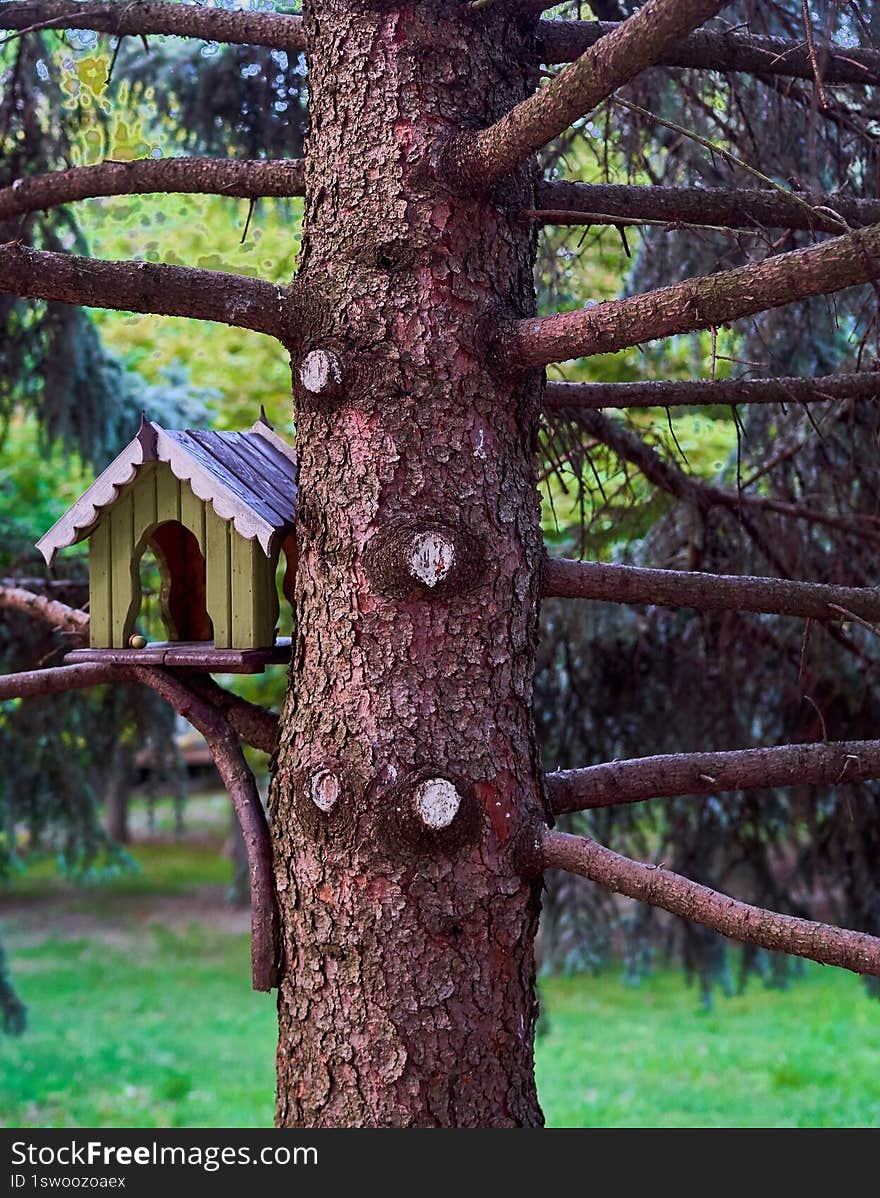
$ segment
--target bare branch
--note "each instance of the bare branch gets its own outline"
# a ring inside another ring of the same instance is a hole
[[[140,0],[16,0],[0,5],[0,28],[24,32],[48,29],[86,29],[114,35],[176,35],[223,43],[259,45],[282,50],[299,51],[306,48],[302,19],[295,16],[164,2],[158,3]]]
[[[0,246],[0,290],[25,297],[120,310],[210,320],[283,338],[288,291],[262,280],[214,271],[140,262],[99,261],[67,254],[36,250],[11,241]]]
[[[547,557],[542,569],[542,594],[546,597],[578,598],[627,604],[687,607],[702,611],[744,611],[839,622],[841,616],[829,606],[834,604],[872,623],[880,620],[880,589],[847,587],[760,577],[724,575],[634,567]]]
[[[762,262],[692,279],[630,298],[610,301],[550,316],[520,320],[514,323],[509,353],[522,365],[542,365],[591,354],[614,352],[650,340],[722,325],[734,320],[809,297],[832,292],[880,278],[880,225],[872,225],[813,246],[770,257]]]
[[[187,670],[185,677],[186,685],[196,694],[221,713],[242,741],[270,755],[276,751],[278,744],[279,717],[273,712],[220,687],[209,675]]]
[[[86,613],[58,601],[32,592],[20,587],[0,586],[0,610],[12,611],[53,627],[58,631],[69,635],[71,648],[84,643],[88,638],[89,619]]]
[[[863,933],[773,912],[739,901],[664,869],[631,860],[589,839],[551,830],[543,830],[541,842],[544,867],[561,869],[581,875],[612,890],[703,925],[730,938],[774,951],[784,952],[848,969],[856,973],[880,976],[880,939]]]
[[[808,48],[804,42],[790,42],[778,37],[764,37],[699,30],[669,46],[656,60],[656,65],[704,69],[728,73],[758,73],[813,80],[813,71]],[[541,60],[548,63],[569,62],[583,54],[619,25],[613,22],[585,22],[552,20],[540,22]],[[872,49],[830,46],[823,48],[822,78],[826,84],[877,84],[880,80],[880,52]]]
[[[866,371],[808,379],[796,377],[745,379],[673,381],[650,381],[618,384],[551,382],[545,387],[544,408],[553,413],[567,410],[643,408],[721,404],[725,405],[781,403],[802,404],[844,399],[860,399],[875,400],[880,398],[880,373]]]
[[[577,423],[595,440],[609,447],[619,458],[635,465],[649,481],[669,494],[690,501],[705,510],[720,506],[737,513],[745,507],[762,510],[855,534],[863,538],[880,539],[880,531],[858,526],[859,520],[877,524],[876,518],[855,515],[850,519],[774,498],[711,484],[686,473],[663,457],[621,421],[586,408],[575,412]]]
[[[279,934],[277,904],[274,882],[271,839],[264,811],[254,777],[245,760],[237,737],[219,711],[197,695],[179,678],[162,669],[146,667],[127,667],[126,671],[136,680],[152,688],[203,735],[210,748],[221,779],[233,802],[247,850],[252,903],[252,965],[254,990],[269,990],[277,985],[279,968]]]
[[[545,779],[552,810],[557,814],[686,795],[712,795],[726,791],[813,785],[831,786],[880,778],[880,740],[788,745],[732,751],[670,754],[603,763],[585,768],[549,773]]]
[[[798,192],[796,198],[788,199],[783,191],[760,189],[692,188],[653,186],[603,185],[545,181],[537,189],[538,210],[548,210],[545,215],[538,214],[544,224],[614,224],[621,219],[663,223],[674,227],[684,224],[741,229],[779,228],[840,233],[842,217],[848,226],[859,227],[880,222],[880,201],[858,199],[830,193]]]
[[[28,698],[59,694],[74,689],[83,689],[109,682],[120,676],[117,668],[97,663],[82,663],[73,665],[23,672],[0,676],[0,701],[18,698]]]
[[[618,25],[543,88],[513,108],[504,118],[476,134],[460,133],[448,143],[440,167],[453,181],[471,189],[484,189],[515,169],[518,165],[565,130],[573,122],[591,111],[615,90],[655,62],[666,49],[726,6],[726,0],[649,0],[633,16]]]
[[[0,190],[0,220],[86,198],[162,192],[213,194],[245,198],[303,195],[304,191],[303,160],[261,160],[239,161],[198,158],[165,158],[103,163],[19,179],[9,186]]]

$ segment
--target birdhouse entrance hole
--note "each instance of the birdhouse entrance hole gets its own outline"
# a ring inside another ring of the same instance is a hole
[[[139,612],[149,620],[149,604],[144,605],[144,596],[158,592],[158,612],[169,641],[212,641],[213,625],[207,610],[206,581],[206,563],[195,535],[179,521],[171,520],[157,525],[145,538],[138,565],[139,577],[133,612],[130,621],[132,630]],[[152,627],[144,627],[148,637],[155,631]]]

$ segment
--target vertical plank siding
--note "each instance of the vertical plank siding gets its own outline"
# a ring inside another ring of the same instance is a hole
[[[89,589],[90,643],[92,647],[113,647],[112,630],[112,595],[109,565],[110,561],[110,520],[104,517],[91,534],[89,544]]]
[[[228,522],[218,517],[210,503],[197,498],[188,483],[179,481],[165,463],[146,463],[101,519],[90,537],[90,587],[91,641],[92,647],[126,648],[140,608],[140,560],[154,530],[167,521],[178,521],[195,536],[206,563],[206,605],[213,627],[216,648],[257,648],[273,644],[279,607],[275,576],[278,552],[267,558],[257,540],[244,540]]]
[[[205,504],[206,530],[206,586],[208,611],[213,623],[214,633],[214,643],[217,648],[235,648],[232,636],[231,535],[230,525],[217,516],[212,507]]]

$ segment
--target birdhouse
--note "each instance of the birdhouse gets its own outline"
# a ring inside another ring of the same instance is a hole
[[[288,558],[284,589],[288,597],[295,566],[294,524],[296,492],[296,460],[294,451],[263,416],[246,432],[182,431],[165,429],[143,417],[136,437],[36,545],[50,567],[58,550],[89,539],[90,648],[67,654],[67,661],[98,660],[250,672],[261,670],[267,662],[289,659],[289,640],[275,640],[279,605],[276,571],[282,549]],[[160,607],[168,641],[150,644],[133,634],[142,599],[139,563],[148,546],[156,556],[161,574]]]

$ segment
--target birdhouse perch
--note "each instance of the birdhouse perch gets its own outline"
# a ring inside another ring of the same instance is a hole
[[[289,659],[289,639],[275,639],[279,605],[275,571],[282,548],[289,559],[284,588],[292,578],[295,549],[296,456],[263,416],[246,432],[167,430],[143,417],[136,437],[36,545],[50,567],[58,550],[89,539],[90,647],[67,654],[67,661],[95,660],[190,666],[205,670],[259,672],[269,662]],[[148,546],[157,555],[162,576],[161,608],[168,641],[142,646],[142,638],[132,635],[141,604],[140,560]]]

